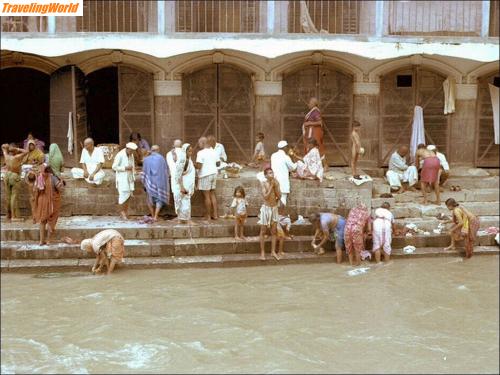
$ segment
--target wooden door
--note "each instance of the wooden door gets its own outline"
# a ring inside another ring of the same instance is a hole
[[[231,66],[223,64],[215,64],[187,75],[183,78],[184,112],[184,139],[196,148],[198,139],[203,136],[214,135],[225,147],[229,161],[240,162],[248,160],[251,156],[253,144],[253,109],[254,105],[252,83],[250,75]]]
[[[324,125],[324,136],[325,152],[327,160],[330,165],[343,166],[348,164],[349,133],[351,128],[353,101],[352,76],[336,70],[316,65],[304,68],[285,76],[283,80],[282,110],[282,121],[281,136],[293,145],[303,149],[302,125],[305,115],[308,111],[308,102],[311,97],[318,97]]]
[[[78,163],[82,147],[80,146],[87,135],[87,126],[84,75],[77,67],[69,66],[52,73],[50,87],[50,113],[51,143],[57,143],[61,150],[65,159],[65,164],[68,166]],[[68,151],[68,140],[67,136],[68,132],[70,112],[72,116],[73,144],[73,152],[71,156]]]
[[[415,105],[420,105],[423,109],[426,144],[435,144],[442,153],[449,153],[449,116],[444,115],[444,101],[443,82],[446,78],[432,71],[430,71],[414,67],[393,72],[381,78],[381,98],[380,102],[381,124],[379,130],[380,164],[386,166],[391,155],[400,145],[410,145],[414,110]]]
[[[478,86],[476,132],[476,151],[475,156],[476,162],[476,166],[481,167],[500,167],[500,146],[495,144],[494,143],[493,115],[491,98],[488,84],[493,84],[495,77],[500,80],[499,74],[495,72],[495,74],[479,79]]]
[[[143,138],[147,140],[150,144],[154,143],[153,125],[154,117],[153,75],[127,66],[118,66],[119,118],[120,136],[120,142],[122,145],[128,142],[131,132],[139,132]]]

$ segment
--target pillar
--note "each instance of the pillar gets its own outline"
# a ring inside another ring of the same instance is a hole
[[[183,104],[182,99],[182,81],[178,80],[154,80],[154,103],[155,113],[154,132],[155,136],[153,142],[161,147],[161,152],[165,154],[170,148],[175,138],[182,138],[182,131],[183,117],[182,108]]]
[[[371,82],[355,82],[353,87],[354,101],[354,110],[353,119],[361,123],[361,142],[365,150],[365,153],[360,160],[360,167],[377,167],[379,158],[379,106],[380,84]]]
[[[263,132],[265,136],[264,142],[267,154],[269,155],[276,150],[276,145],[281,139],[281,117],[282,83],[281,81],[256,81],[254,85],[255,89],[255,104],[254,133]]]
[[[456,165],[473,165],[475,156],[476,132],[476,102],[478,89],[477,84],[457,84],[456,87],[455,113],[451,114],[450,137],[450,151],[451,155],[448,156],[449,162]]]

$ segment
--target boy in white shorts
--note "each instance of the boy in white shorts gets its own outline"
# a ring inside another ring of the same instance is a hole
[[[203,192],[206,212],[205,217],[206,221],[211,219],[216,220],[218,219],[217,206],[217,202],[215,192],[216,187],[217,167],[218,157],[213,147],[208,141],[206,137],[202,137],[199,141],[199,145],[200,151],[198,151],[196,159],[196,168],[198,171],[198,189]]]

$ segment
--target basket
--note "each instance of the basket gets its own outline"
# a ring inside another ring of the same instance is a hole
[[[103,167],[104,168],[108,168],[108,169],[112,167],[113,161],[116,155],[120,150],[120,146],[117,144],[110,143],[108,144],[98,144],[97,147],[100,147],[103,152],[105,161]]]
[[[226,167],[224,170],[225,174],[226,172],[228,176],[230,178],[238,178],[239,176],[240,169],[238,168],[230,167]]]

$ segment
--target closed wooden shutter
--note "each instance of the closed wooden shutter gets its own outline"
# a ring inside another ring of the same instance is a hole
[[[494,143],[493,112],[491,99],[488,84],[493,84],[494,78],[499,77],[496,79],[500,80],[498,73],[496,74],[481,78],[478,83],[477,112],[476,129],[476,166],[481,167],[500,167],[500,146],[495,144]]]
[[[78,68],[71,66],[59,70],[53,73],[51,77],[50,104],[50,115],[51,143],[57,143],[62,151],[67,166],[73,165],[78,163],[82,148],[81,145],[87,136],[87,123],[85,93],[84,79],[84,75]],[[72,113],[73,127],[73,155],[68,154],[68,139],[69,113]]]
[[[330,68],[315,65],[301,69],[295,72],[285,75],[283,82],[282,109],[282,138],[287,140],[291,144],[298,147],[302,152],[303,148],[302,126],[305,115],[308,111],[308,102],[311,97],[317,97],[320,103],[319,107],[321,111],[323,120],[325,153],[329,165],[343,166],[348,164],[348,150],[352,116],[353,94],[352,88],[353,84],[352,76]]]
[[[250,75],[234,67],[223,64],[215,64],[187,75],[183,78],[184,96],[184,138],[195,147],[200,136],[214,135],[225,147],[229,161],[240,162],[248,161],[252,154],[253,140],[253,106],[254,106],[252,81]]]
[[[423,109],[426,144],[435,144],[442,153],[449,153],[449,117],[444,114],[444,100],[443,85],[444,77],[434,72],[414,67],[390,73],[381,78],[380,114],[381,118],[380,135],[380,164],[385,166],[393,152],[401,145],[410,145],[414,110],[415,105],[421,105]],[[398,86],[398,76],[411,77],[411,86],[406,87]]]
[[[154,141],[152,132],[154,117],[153,75],[136,69],[131,67],[119,65],[118,71],[119,109],[120,137],[120,143],[125,144],[129,139],[130,133],[135,132],[139,132],[143,138],[152,143]]]

